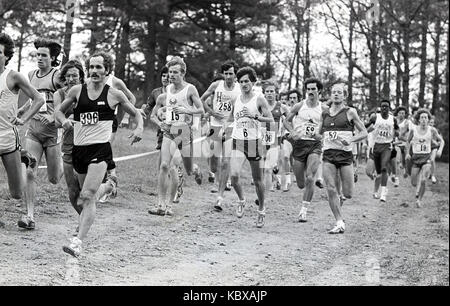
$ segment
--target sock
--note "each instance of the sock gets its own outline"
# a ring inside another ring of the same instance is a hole
[[[387,193],[387,187],[385,186],[381,186],[381,194],[382,194],[386,195]]]
[[[308,208],[310,204],[311,203],[307,201],[303,201],[302,203],[302,207],[306,208],[307,210]]]
[[[286,178],[286,182],[287,184],[291,184],[291,177],[290,173],[286,174],[285,173]]]

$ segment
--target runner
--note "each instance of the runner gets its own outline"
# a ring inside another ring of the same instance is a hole
[[[152,112],[153,108],[155,107],[157,98],[162,94],[166,92],[166,88],[169,84],[169,80],[168,69],[165,65],[161,70],[160,74],[161,82],[162,86],[157,88],[153,90],[147,100],[147,103],[142,106],[142,108],[147,116],[149,117]],[[158,128],[157,135],[157,139],[158,137],[157,143],[156,150],[160,150],[163,138],[163,134],[161,130],[161,129]]]
[[[399,128],[398,145],[397,145],[401,154],[400,161],[401,159],[401,166],[404,170],[404,176],[406,179],[407,175],[406,173],[405,150],[406,144],[409,131],[412,125],[411,121],[406,117],[408,113],[406,108],[402,106],[399,106],[396,110],[394,114],[396,116]]]
[[[435,176],[436,162],[436,157],[440,143],[432,140],[431,164],[430,178],[433,184],[437,184],[437,180]],[[436,129],[437,134],[441,136],[442,139],[442,137],[439,131],[435,126],[435,116],[432,116],[430,122],[429,121],[429,126],[434,127],[432,128]]]
[[[63,169],[69,195],[69,199],[76,212],[80,215],[83,207],[78,206],[78,199],[81,191],[80,182],[76,173],[73,168],[72,153],[74,142],[73,126],[69,124],[65,124],[66,119],[74,123],[73,118],[73,109],[71,106],[64,117],[58,118],[59,111],[61,106],[61,102],[65,100],[65,98],[72,87],[80,84],[84,84],[85,75],[82,64],[77,60],[70,60],[62,67],[59,78],[61,84],[67,85],[54,93],[55,115],[55,123],[58,128],[62,127],[65,125],[67,129],[64,130],[61,150],[63,154]],[[110,193],[116,188],[117,180],[115,177],[110,175],[106,183],[101,185],[96,198],[98,199],[106,193]]]
[[[375,164],[375,168],[378,175],[381,175],[381,188],[380,201],[386,202],[386,199],[388,191],[387,187],[389,162],[391,158],[393,141],[398,135],[398,126],[396,118],[390,113],[390,101],[383,99],[380,103],[381,112],[370,118],[370,125],[367,129],[368,133],[374,131],[374,140],[373,155]],[[373,197],[378,197],[376,193]]]
[[[196,182],[200,185],[202,183],[200,170],[196,164],[193,164],[193,142],[192,135],[193,115],[200,115],[204,113],[203,105],[196,89],[194,85],[187,83],[184,79],[187,71],[186,66],[182,58],[175,56],[167,64],[169,71],[169,78],[171,84],[167,86],[166,92],[158,97],[156,104],[152,112],[151,119],[163,130],[163,141],[161,149],[161,160],[158,183],[158,204],[157,208],[149,208],[147,213],[159,215],[173,215],[172,207],[172,203],[176,195],[179,176],[176,167],[179,166],[177,157],[181,154],[184,167],[188,175],[194,174]],[[163,122],[159,119],[158,112],[161,108],[165,108],[165,121]]]
[[[265,124],[262,128],[262,145],[266,145],[267,152],[265,156],[264,169],[265,188],[274,193],[274,186],[273,181],[276,182],[277,189],[281,189],[281,176],[278,175],[279,169],[278,165],[279,165],[281,146],[281,133],[282,121],[289,112],[289,108],[281,103],[276,101],[278,86],[275,82],[269,81],[265,81],[263,84],[262,89],[270,110],[274,119],[274,125]]]
[[[211,129],[209,134],[209,138],[210,143],[213,147],[213,151],[210,159],[210,164],[211,172],[215,175],[220,168],[219,177],[219,186],[217,199],[214,206],[215,210],[222,211],[223,196],[227,186],[227,182],[229,178],[230,164],[230,157],[224,155],[224,152],[230,152],[232,143],[229,141],[225,141],[224,126],[227,119],[230,116],[234,102],[241,92],[239,85],[236,81],[236,73],[238,70],[238,64],[232,60],[228,60],[221,65],[221,73],[225,79],[213,82],[201,97],[205,111],[210,114],[210,123]],[[212,108],[206,103],[207,99],[212,96]]]
[[[426,186],[426,182],[430,174],[431,168],[431,163],[432,141],[434,140],[440,143],[436,156],[439,158],[442,154],[443,149],[445,144],[442,138],[435,129],[429,126],[429,120],[431,119],[431,115],[428,110],[424,109],[418,110],[415,118],[419,125],[414,127],[409,134],[406,149],[406,159],[411,161],[412,165],[411,178],[411,184],[415,187],[419,186],[419,192],[416,196],[416,205],[418,208],[422,207],[422,200],[425,193]]]
[[[34,43],[37,53],[37,61],[38,69],[31,71],[28,75],[31,85],[38,90],[47,102],[39,109],[39,113],[33,117],[25,134],[25,148],[36,160],[37,165],[39,165],[43,154],[45,153],[48,179],[50,183],[57,184],[61,178],[63,173],[60,145],[61,137],[61,133],[60,129],[56,128],[54,120],[54,103],[53,94],[61,86],[58,82],[58,71],[55,67],[59,65],[58,57],[62,48],[59,44],[51,40],[43,39],[37,39]],[[23,215],[18,222],[18,227],[32,231],[35,227],[34,211],[36,200],[36,180],[38,167],[28,167],[26,176],[25,199],[27,207],[27,215]],[[19,111],[19,115],[31,105],[28,101]],[[20,96],[18,101],[23,101],[24,97]]]
[[[305,100],[295,105],[285,120],[284,124],[289,133],[288,140],[293,144],[294,172],[298,187],[305,190],[303,196],[303,201],[298,218],[299,222],[307,222],[306,218],[307,210],[313,197],[314,191],[315,179],[320,163],[320,159],[322,152],[322,142],[314,137],[318,134],[318,127],[323,111],[327,111],[328,107],[319,101],[319,96],[322,92],[323,86],[319,79],[311,78],[305,81],[304,86],[307,96]]]
[[[14,43],[10,36],[0,32],[0,155],[6,172],[10,194],[13,199],[21,199],[24,190],[25,180],[21,164],[21,155],[26,167],[32,168],[36,168],[36,160],[23,149],[21,153],[19,134],[16,126],[23,125],[31,119],[39,110],[45,101],[38,91],[32,87],[28,80],[21,74],[6,68],[14,53]],[[19,90],[33,101],[32,107],[20,119],[18,116]]]
[[[323,134],[323,162],[325,183],[327,187],[328,199],[331,209],[336,220],[336,225],[328,232],[331,234],[337,234],[344,233],[345,229],[345,225],[341,213],[342,202],[339,198],[338,179],[340,180],[340,187],[345,198],[349,199],[352,197],[354,189],[353,154],[352,149],[354,144],[359,142],[367,137],[367,132],[355,109],[344,105],[344,102],[347,96],[347,92],[343,84],[335,84],[331,90],[331,96],[332,104],[329,110],[323,112],[319,128],[320,133]],[[355,127],[358,132],[354,135]]]
[[[274,121],[267,102],[263,95],[257,93],[252,89],[257,79],[255,71],[250,67],[243,67],[237,73],[237,79],[240,85],[241,93],[236,99],[234,103],[232,112],[228,119],[228,130],[230,130],[229,122],[234,122],[231,135],[232,141],[231,162],[230,172],[232,185],[238,195],[237,218],[243,218],[246,201],[239,179],[245,160],[248,160],[251,168],[252,176],[256,191],[259,207],[256,225],[259,229],[264,226],[265,212],[265,201],[263,175],[263,163],[264,149],[261,142],[260,127],[260,122],[269,123],[274,123]]]
[[[138,125],[131,136],[132,144],[141,140],[143,129],[143,120],[141,114],[131,103],[122,92],[113,88],[106,84],[106,79],[112,68],[112,63],[104,53],[96,53],[90,57],[88,66],[90,78],[89,83],[82,85],[76,85],[71,88],[56,115],[60,119],[73,106],[74,120],[74,144],[72,154],[73,167],[78,174],[81,190],[77,203],[82,209],[79,221],[79,231],[76,237],[71,239],[70,245],[63,246],[63,251],[77,258],[82,252],[82,243],[94,221],[96,208],[96,196],[107,169],[112,169],[114,165],[110,141],[115,108],[122,107],[124,111],[135,117]],[[65,120],[63,125],[66,130],[73,124],[70,120]]]

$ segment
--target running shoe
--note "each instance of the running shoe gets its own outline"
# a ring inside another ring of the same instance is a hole
[[[385,192],[381,192],[380,197],[380,201],[382,202],[386,202],[387,194],[387,189]]]
[[[202,180],[203,176],[199,168],[197,166],[194,170],[194,177],[197,184],[200,185],[202,184]]]
[[[215,181],[215,174],[213,172],[209,172],[208,180],[210,183],[214,183]]]
[[[431,179],[432,183],[435,184],[437,183],[437,180],[435,176],[433,175],[432,174]]]
[[[236,212],[238,218],[242,218],[244,214],[244,211],[246,203],[245,199],[241,201],[238,201],[238,204]]]
[[[323,179],[319,178],[321,179],[316,180],[315,184],[318,188],[322,189],[324,188]]]
[[[35,228],[35,222],[31,217],[27,216],[24,215],[18,222],[18,227],[29,230],[34,230]]]
[[[340,206],[342,207],[346,199],[346,197],[342,195],[340,195],[339,198],[340,202]]]
[[[225,191],[231,191],[232,187],[231,181],[229,179],[226,184]]]
[[[375,199],[379,199],[381,197],[377,194],[379,193],[374,192],[373,194],[373,198]]]
[[[79,238],[75,237],[73,237],[70,241],[70,242],[69,246],[63,246],[63,251],[77,258],[79,257],[82,251],[82,242]]]
[[[307,213],[307,208],[303,206],[302,207],[298,216],[298,221],[302,223],[308,222],[307,221],[306,217]]]
[[[341,221],[342,222],[337,222],[335,226],[332,229],[327,232],[330,234],[341,234],[345,232],[345,223]]]
[[[265,208],[263,211],[259,211],[258,209],[257,213],[258,211],[258,215],[256,225],[257,228],[262,228],[264,226],[265,222],[265,211],[266,213]]]
[[[29,152],[24,149],[20,149],[21,158],[21,162],[25,164],[26,168],[35,168],[36,166],[37,161],[36,160]]]
[[[395,175],[394,182],[394,187],[399,187],[399,178],[396,176]]]
[[[421,208],[422,206],[422,204],[420,200],[418,198],[416,201],[416,206],[417,208]]]
[[[214,204],[214,209],[219,212],[220,212],[224,209],[222,207],[223,198],[219,196],[216,201],[215,206]]]

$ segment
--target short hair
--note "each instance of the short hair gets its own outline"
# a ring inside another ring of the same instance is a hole
[[[65,84],[66,80],[65,76],[68,70],[72,68],[75,68],[79,70],[80,80],[81,83],[84,83],[85,73],[81,62],[77,60],[74,59],[69,61],[61,68],[59,76],[59,79],[62,84]]]
[[[111,74],[114,69],[115,63],[113,57],[109,54],[105,52],[101,51],[100,52],[96,52],[86,60],[86,67],[89,73],[90,60],[95,57],[102,57],[103,59],[103,64],[106,70],[108,70],[109,73],[107,75]]]
[[[287,96],[288,98],[288,92],[284,91],[279,93],[280,98],[283,96]]]
[[[305,80],[304,84],[304,88],[305,90],[307,89],[307,85],[310,84],[315,83],[317,86],[319,91],[322,91],[323,89],[323,85],[321,81],[319,79],[315,78],[309,78]]]
[[[387,99],[381,99],[380,104],[381,107],[381,104],[385,103],[389,104],[390,107],[391,102]]]
[[[397,116],[400,111],[404,111],[406,116],[408,115],[408,111],[407,111],[406,107],[402,106],[401,106],[397,107],[397,108],[394,113],[395,116]]]
[[[227,70],[234,68],[234,69],[235,74],[239,69],[239,67],[237,63],[233,60],[226,60],[221,66],[221,73],[223,73]]]
[[[4,33],[0,33],[0,44],[4,46],[4,55],[5,55],[7,59],[6,60],[5,65],[9,65],[8,64],[10,60],[13,56],[14,52],[14,43],[10,36]]]
[[[417,110],[418,112],[419,108],[420,107],[415,106],[414,105],[411,109],[413,115]]]
[[[163,74],[167,74],[168,72],[168,67],[167,66],[163,66],[160,72],[160,76],[161,78]]]
[[[279,89],[278,87],[278,83],[275,81],[270,80],[266,80],[262,82],[262,88],[263,94],[267,88],[271,86],[274,86],[275,87],[275,91],[277,94]]]
[[[251,82],[256,82],[257,80],[257,75],[254,69],[248,66],[241,68],[237,71],[236,77],[237,75],[237,80],[239,81],[243,76],[248,75]]]
[[[422,108],[420,109],[419,109],[415,115],[415,117],[414,117],[417,123],[418,121],[419,123],[419,119],[421,115],[425,113],[426,114],[427,114],[429,120],[431,120],[432,116],[428,109]]]
[[[50,53],[50,57],[54,57],[55,59],[51,61],[51,67],[55,67],[59,66],[60,62],[57,58],[60,54],[62,49],[62,47],[60,44],[53,40],[42,38],[37,38],[39,39],[35,40],[34,45],[36,49],[43,48],[48,48]]]
[[[297,89],[293,89],[287,92],[288,97],[289,99],[289,97],[292,93],[296,93],[297,95],[298,100],[300,101],[301,97],[302,97],[300,91]]]
[[[181,57],[178,56],[174,56],[165,66],[169,68],[173,66],[180,65],[182,73],[186,73],[187,69],[186,65],[184,61]]]
[[[348,97],[348,89],[346,84],[344,83],[336,83],[332,85],[331,88],[331,89],[336,86],[342,86],[343,90],[345,96]]]

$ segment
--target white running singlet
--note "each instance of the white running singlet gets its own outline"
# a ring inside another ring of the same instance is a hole
[[[260,123],[258,120],[247,117],[242,117],[242,112],[245,108],[249,112],[252,117],[260,114],[257,105],[257,100],[258,94],[254,94],[250,101],[246,103],[242,103],[240,95],[235,101],[233,117],[234,115],[234,125],[232,134],[232,138],[239,140],[256,140],[260,138]]]
[[[294,131],[299,132],[302,140],[317,140],[312,137],[318,133],[318,127],[322,114],[322,105],[320,101],[316,107],[310,108],[307,103],[305,99],[302,106],[295,117],[292,120]]]
[[[235,83],[233,89],[229,90],[225,88],[225,80],[220,80],[218,85],[214,93],[213,101],[212,102],[214,111],[222,114],[225,117],[221,120],[220,120],[212,116],[211,119],[211,126],[223,126],[225,122],[229,116],[232,110],[232,101],[236,99],[241,93],[240,87],[238,83]]]

